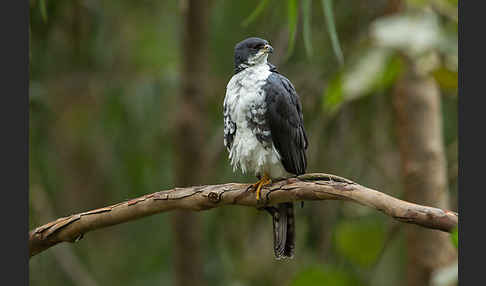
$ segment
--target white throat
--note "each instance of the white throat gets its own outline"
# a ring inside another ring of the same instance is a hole
[[[248,59],[248,63],[250,66],[261,65],[267,64],[268,55],[267,53],[263,51],[259,51],[258,53]]]

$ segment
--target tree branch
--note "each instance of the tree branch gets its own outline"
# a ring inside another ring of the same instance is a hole
[[[298,177],[276,182],[262,189],[262,198],[257,202],[254,192],[248,190],[249,184],[232,183],[216,185],[197,186],[161,191],[110,206],[97,209],[61,218],[30,231],[29,236],[29,253],[31,257],[61,242],[74,242],[82,238],[83,234],[93,230],[118,224],[162,212],[178,209],[184,209],[197,211],[206,210],[226,205],[236,205],[249,206],[258,208],[283,202],[310,200],[344,200],[353,202],[376,209],[399,221],[419,225],[423,227],[450,232],[458,223],[458,214],[454,212],[410,203],[390,196],[375,190],[362,186],[347,179],[332,175],[315,173],[302,175]]]

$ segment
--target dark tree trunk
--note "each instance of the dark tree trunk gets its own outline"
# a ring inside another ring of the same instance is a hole
[[[208,52],[208,5],[206,1],[191,0],[182,2],[182,14],[184,21],[181,60],[182,64],[181,81],[181,92],[177,107],[177,114],[175,134],[175,185],[179,187],[202,184],[205,176],[203,172],[206,159],[205,152],[205,138],[206,134],[205,113],[205,98],[208,68],[207,58]],[[172,219],[174,238],[174,264],[175,286],[193,286],[204,285],[201,249],[202,230],[198,216],[191,212],[178,211],[172,215]]]
[[[393,100],[396,117],[398,139],[401,161],[401,167],[405,190],[405,199],[412,202],[447,209],[449,204],[449,197],[442,131],[442,117],[439,88],[432,78],[420,75],[413,69],[413,63],[408,63],[409,70],[399,80],[395,87]],[[430,285],[431,277],[433,271],[449,264],[458,255],[452,245],[448,234],[437,231],[423,229],[415,226],[407,226],[407,285],[412,286]]]

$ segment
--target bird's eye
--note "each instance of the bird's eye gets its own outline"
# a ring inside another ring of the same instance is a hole
[[[258,44],[255,46],[255,50],[256,48],[258,50],[263,48],[264,46],[264,44]]]

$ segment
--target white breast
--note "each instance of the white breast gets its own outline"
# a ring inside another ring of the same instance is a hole
[[[274,146],[265,148],[257,139],[255,135],[248,126],[247,116],[254,112],[265,112],[265,94],[262,87],[266,83],[266,79],[271,73],[267,64],[260,65],[249,67],[233,76],[227,86],[225,102],[230,114],[231,118],[236,124],[236,132],[229,157],[234,170],[239,168],[244,173],[249,172],[253,172],[257,175],[261,175],[265,172],[273,178],[284,177],[286,173],[280,161],[280,156]],[[255,110],[254,106],[261,107]]]
[[[271,73],[267,64],[263,65],[260,65],[249,67],[233,76],[227,85],[226,92],[225,103],[229,107],[232,120],[236,122],[241,121],[245,119],[246,112],[248,112],[251,104],[260,104],[264,103],[265,99],[264,93],[262,87],[265,84],[266,80]]]

